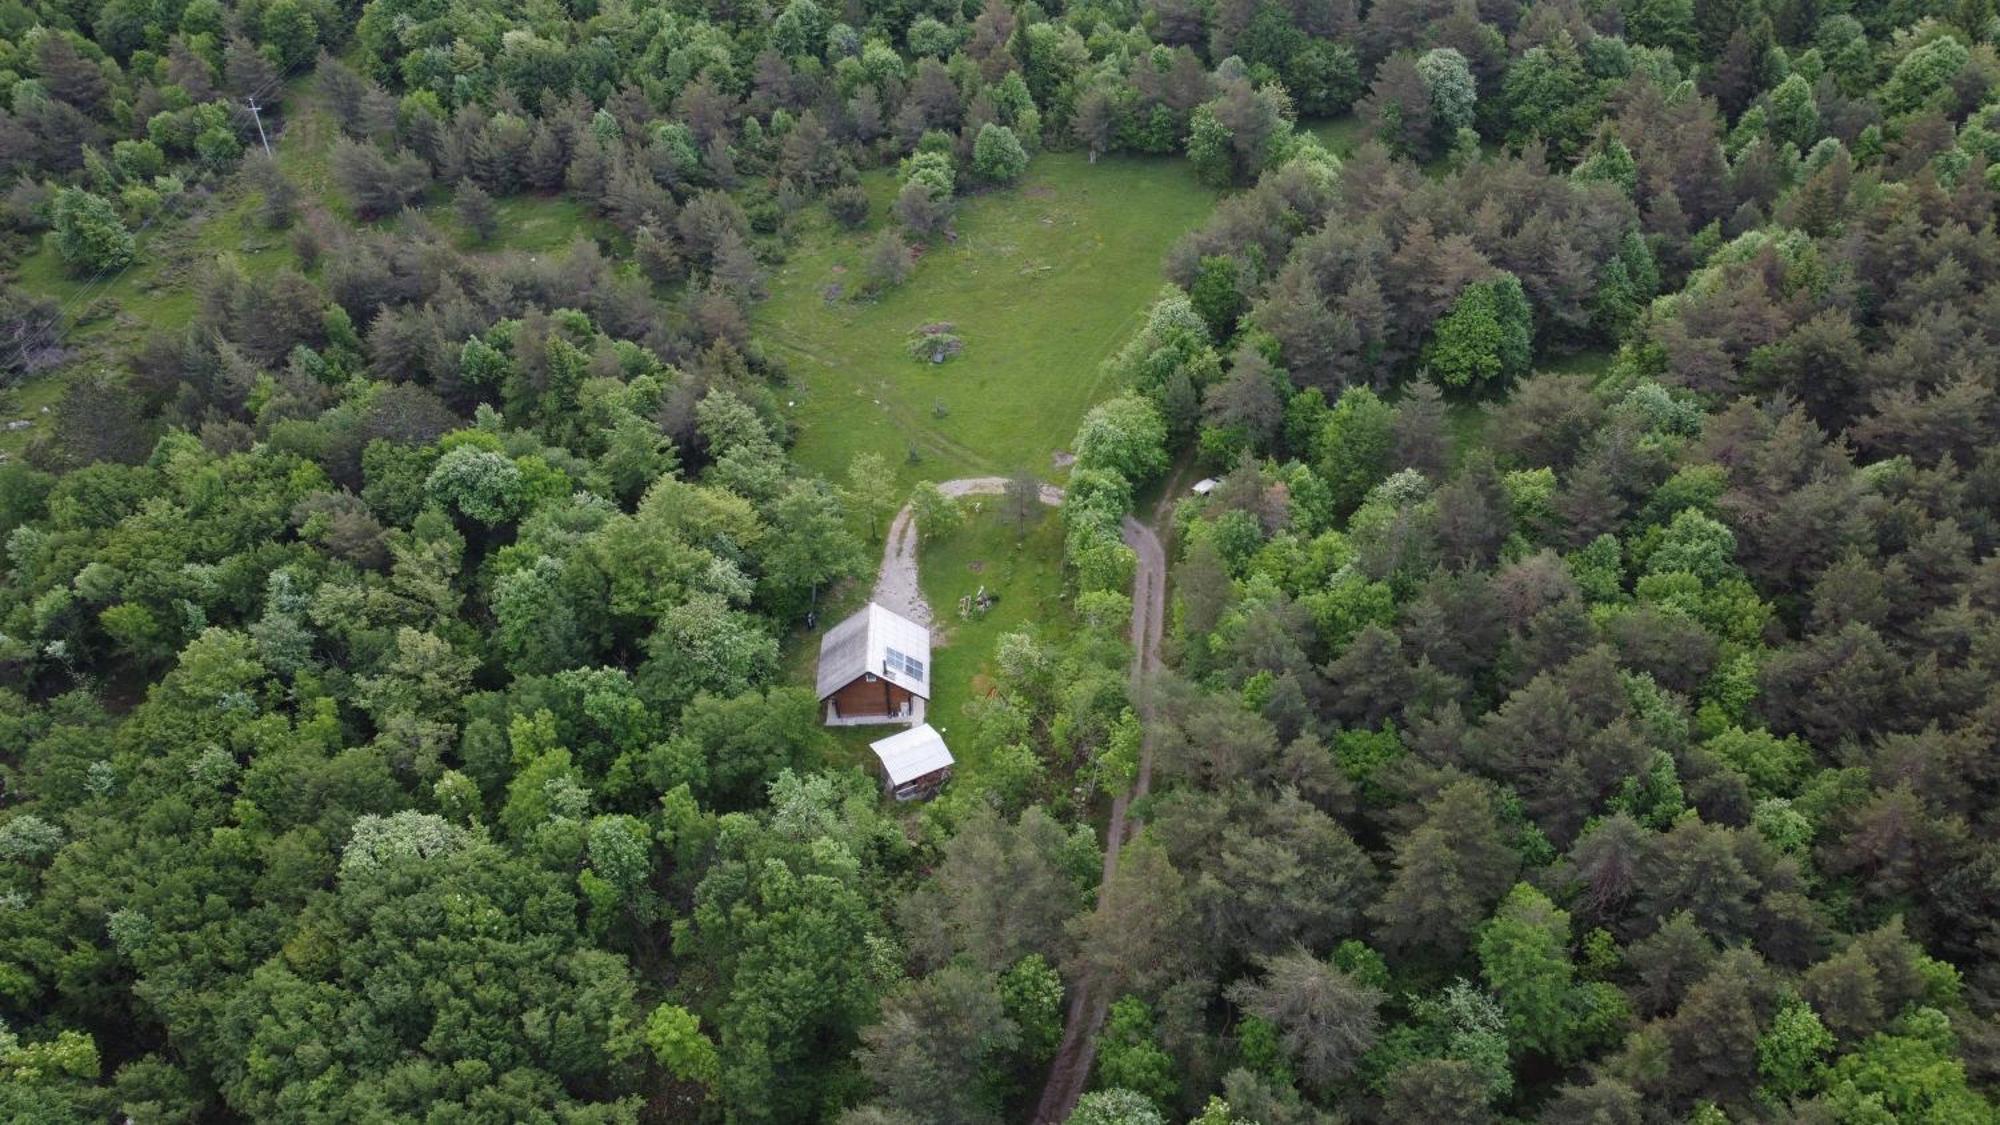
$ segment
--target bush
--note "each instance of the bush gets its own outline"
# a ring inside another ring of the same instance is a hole
[[[913,358],[930,363],[941,363],[962,353],[964,345],[962,339],[953,332],[953,324],[946,322],[939,322],[924,325],[911,334],[906,346]]]
[[[895,205],[895,216],[914,236],[923,237],[936,233],[948,223],[951,216],[951,201],[956,189],[956,174],[950,155],[935,151],[919,150],[902,163],[903,186]]]
[[[964,519],[963,509],[956,499],[945,494],[935,482],[921,481],[914,488],[908,502],[921,539],[927,542],[946,537],[963,525]]]
[[[903,162],[901,172],[905,186],[920,184],[926,187],[934,197],[948,200],[956,191],[956,173],[950,156],[942,152],[923,150],[915,153]]]
[[[828,195],[828,210],[837,223],[848,229],[858,229],[866,223],[870,210],[869,201],[865,191],[857,184],[842,185]]]
[[[1088,412],[1080,425],[1076,440],[1077,469],[1109,469],[1134,482],[1147,480],[1165,469],[1168,463],[1165,426],[1157,409],[1147,400],[1134,394],[1126,394],[1100,403]]]
[[[1447,386],[1461,387],[1494,382],[1504,384],[1526,373],[1532,360],[1532,312],[1519,280],[1509,272],[1468,286],[1461,292],[1451,312],[1440,320],[1425,358],[1432,375]]]
[[[112,150],[113,163],[122,175],[130,179],[148,181],[165,170],[165,156],[161,149],[150,140],[124,140],[114,143]]]
[[[160,209],[162,202],[159,192],[150,187],[136,184],[124,188],[119,194],[119,204],[126,213],[138,218],[151,219]]]
[[[194,146],[198,156],[211,169],[224,169],[235,163],[242,155],[244,150],[242,142],[230,128],[222,125],[215,125],[203,130],[196,138]]]
[[[1011,128],[989,122],[983,126],[977,135],[973,151],[973,167],[976,174],[984,181],[995,184],[1011,184],[1019,178],[1028,164],[1028,154]]]
[[[895,229],[884,229],[871,245],[863,265],[863,287],[866,294],[875,295],[903,284],[909,277],[914,267],[914,259],[909,246]]]
[[[111,202],[86,190],[70,188],[58,193],[53,208],[53,239],[56,250],[66,264],[78,273],[96,273],[123,268],[133,260],[136,246],[134,236],[128,231]]]
[[[911,234],[921,238],[937,233],[949,223],[952,213],[950,196],[937,194],[931,185],[913,180],[904,186],[895,204],[895,217]]]

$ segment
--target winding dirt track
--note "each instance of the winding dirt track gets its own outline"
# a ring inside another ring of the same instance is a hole
[[[911,508],[906,504],[893,518],[886,537],[883,557],[872,597],[873,601],[915,622],[928,626],[933,623],[933,615],[921,592],[918,574],[918,534]],[[939,483],[939,491],[950,497],[1003,494],[1009,478],[993,476],[955,479]],[[1040,487],[1040,500],[1044,505],[1059,506],[1063,499],[1063,489],[1043,483]]]
[[[1131,695],[1143,726],[1139,768],[1132,790],[1115,798],[1111,809],[1097,909],[1106,909],[1123,842],[1138,828],[1139,820],[1128,812],[1132,801],[1149,793],[1153,751],[1150,678],[1158,666],[1165,606],[1165,555],[1154,529],[1129,516],[1123,521],[1123,540],[1138,556],[1133,591]],[[1079,980],[1071,992],[1064,1033],[1033,1120],[1036,1125],[1059,1125],[1072,1112],[1085,1089],[1094,1061],[1096,1038],[1106,1016],[1109,998],[1096,981]]]
[[[1166,563],[1163,547],[1153,528],[1128,515],[1122,523],[1122,539],[1136,554],[1130,641],[1133,649],[1129,691],[1143,726],[1140,760],[1133,788],[1115,799],[1111,808],[1097,908],[1106,909],[1123,843],[1139,827],[1139,819],[1129,813],[1131,802],[1149,793],[1153,753],[1150,677],[1158,667],[1165,609]],[[1059,1125],[1072,1111],[1084,1091],[1094,1063],[1096,1040],[1109,1008],[1106,990],[1088,979],[1077,981],[1071,992],[1063,1035],[1033,1120],[1038,1125]],[[888,530],[873,601],[928,627],[934,619],[922,595],[918,577],[918,535],[910,506],[899,509]],[[1006,477],[974,477],[941,482],[939,489],[949,497],[1003,494]],[[1062,489],[1044,483],[1040,488],[1041,503],[1052,506],[1062,503]],[[1163,517],[1177,489],[1170,484],[1154,515],[1155,524]]]

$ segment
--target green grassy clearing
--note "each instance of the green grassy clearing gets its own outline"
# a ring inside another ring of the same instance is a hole
[[[195,311],[194,278],[187,265],[197,256],[205,222],[176,223],[168,214],[138,236],[138,259],[130,268],[102,275],[76,275],[45,242],[16,261],[9,280],[31,292],[56,301],[69,325],[65,343],[73,355],[64,365],[37,373],[8,389],[2,410],[8,415],[33,415],[40,422],[39,408],[59,401],[71,370],[84,369],[109,361],[119,350],[136,342],[151,326],[186,324]],[[0,432],[0,453],[17,457],[41,427]],[[204,210],[199,220],[207,220],[212,212]]]
[[[955,243],[940,239],[924,253],[910,281],[877,301],[827,300],[830,285],[854,290],[862,255],[887,217],[882,201],[894,182],[885,171],[867,177],[877,208],[868,230],[842,233],[821,215],[771,280],[771,296],[755,316],[758,334],[794,379],[799,440],[794,454],[805,467],[838,478],[856,453],[872,451],[888,457],[902,482],[1004,472],[1023,465],[1047,476],[1051,454],[1067,445],[1084,410],[1106,393],[1100,363],[1125,341],[1162,283],[1159,261],[1171,242],[1207,215],[1217,195],[1195,182],[1182,161],[1104,159],[1093,165],[1076,153],[1038,155],[1019,186],[962,200]],[[909,357],[905,341],[914,328],[949,321],[965,343],[964,354],[936,367]]]
[[[1329,151],[1343,160],[1352,156],[1355,150],[1371,138],[1366,123],[1356,114],[1350,113],[1339,117],[1300,123],[1300,130],[1312,135]],[[1420,164],[1425,174],[1433,178],[1438,178],[1450,171],[1451,163],[1447,155],[1442,153]],[[1486,140],[1479,145],[1483,157],[1492,158],[1505,150],[1505,146],[1498,141]]]
[[[502,233],[497,242],[506,249],[535,253],[556,252],[567,248],[578,236],[591,237],[600,232],[601,224],[579,201],[559,197],[517,196],[500,201],[498,208]],[[463,230],[454,217],[450,224],[453,230]],[[439,209],[450,212],[448,206]]]
[[[1459,464],[1470,451],[1483,446],[1490,417],[1483,402],[1452,402],[1447,405],[1446,418],[1452,445],[1452,461]]]
[[[1302,128],[1313,136],[1330,152],[1344,159],[1352,155],[1353,151],[1368,139],[1368,133],[1365,123],[1356,115],[1351,113],[1339,117],[1303,123]]]
[[[830,285],[852,290],[862,256],[888,217],[897,182],[887,169],[863,176],[874,210],[867,229],[846,233],[817,213],[771,280],[771,296],[755,317],[759,339],[790,368],[800,435],[793,454],[805,467],[839,478],[857,452],[878,452],[890,460],[901,482],[1006,472],[1019,465],[1053,476],[1050,454],[1066,447],[1084,410],[1111,391],[1101,376],[1101,362],[1127,339],[1162,283],[1159,261],[1172,241],[1207,215],[1218,195],[1195,182],[1183,162],[1104,159],[1093,165],[1075,154],[1043,154],[1016,188],[962,200],[955,241],[930,246],[907,284],[878,301],[826,300]],[[1048,511],[1023,535],[1000,515],[1000,497],[970,497],[965,527],[921,549],[921,585],[936,615],[930,721],[946,733],[964,778],[976,777],[984,764],[968,702],[988,691],[997,640],[1015,630],[1061,642],[1071,629],[1061,566],[1061,522]],[[904,348],[911,329],[948,320],[967,345],[964,354],[938,367],[911,359]],[[828,764],[870,767],[869,745],[889,728],[835,729]],[[818,631],[790,637],[785,661],[791,682],[809,682],[817,655]],[[833,623],[865,601],[868,582],[836,592],[824,605],[822,624]],[[983,585],[1000,599],[985,616],[960,619],[956,606]]]
[[[294,260],[283,232],[264,229],[255,218],[261,197],[232,175],[205,198],[190,196],[166,203],[161,214],[138,231],[136,259],[126,269],[101,276],[75,274],[45,242],[31,246],[10,270],[13,282],[57,301],[71,322],[67,341],[76,356],[66,367],[43,372],[12,389],[16,401],[39,408],[60,398],[67,370],[107,361],[156,326],[182,324],[193,318],[199,274],[224,256],[233,257],[247,273],[268,272]],[[331,195],[326,157],[337,130],[311,97],[309,78],[291,84],[287,98],[297,109],[274,148],[280,164],[306,199]],[[16,454],[33,431],[0,434],[0,450]]]
[[[1566,354],[1548,356],[1539,360],[1535,365],[1535,370],[1540,373],[1579,374],[1590,376],[1594,382],[1601,382],[1610,371],[1618,356],[1617,349],[1600,347],[1584,349]]]
[[[1470,451],[1488,444],[1487,433],[1492,420],[1488,410],[1497,400],[1454,400],[1447,397],[1447,419],[1452,439],[1455,460],[1460,460]],[[1615,363],[1617,352],[1609,349],[1586,349],[1575,352],[1538,359],[1533,366],[1536,373],[1582,374],[1601,384]]]
[[[935,694],[928,717],[945,734],[968,771],[976,771],[980,765],[969,736],[975,727],[964,705],[991,690],[992,659],[1000,636],[1026,630],[1042,640],[1059,641],[1067,637],[1071,623],[1061,568],[1062,533],[1059,518],[1049,509],[1023,534],[1002,513],[1000,496],[966,498],[967,522],[957,533],[921,548],[920,583],[934,614],[933,681]],[[1000,599],[983,615],[959,616],[959,599],[974,595],[981,586]]]

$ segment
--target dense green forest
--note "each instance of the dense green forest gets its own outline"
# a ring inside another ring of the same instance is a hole
[[[1094,1125],[2000,1123],[2000,17],[1992,0],[568,0],[0,0],[0,1119],[12,1122],[654,1122]],[[1006,590],[992,618],[941,621],[935,713],[961,763],[935,801],[887,800],[862,739],[824,727],[810,672],[820,628],[866,600],[891,515],[910,501],[933,599]],[[1167,543],[1164,668],[1147,654],[1140,522]],[[949,498],[932,480],[996,469],[1013,477],[999,503]],[[1041,517],[1036,478],[1064,488],[1060,514]]]

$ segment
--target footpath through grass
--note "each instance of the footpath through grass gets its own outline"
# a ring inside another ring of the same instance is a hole
[[[821,217],[771,279],[771,298],[756,313],[757,335],[791,371],[800,437],[794,454],[804,466],[839,480],[854,454],[871,450],[888,458],[901,483],[1007,472],[1023,466],[1049,477],[1052,453],[1067,446],[1085,409],[1107,394],[1099,367],[1128,337],[1162,284],[1161,257],[1174,240],[1208,214],[1217,199],[1180,160],[1103,159],[1093,165],[1077,153],[1037,155],[1020,185],[962,200],[955,241],[938,240],[923,254],[910,280],[879,300],[827,299],[831,287],[854,293],[862,257],[887,217],[888,172],[867,177],[876,206],[867,230],[842,232]],[[938,366],[913,359],[906,346],[913,329],[945,321],[964,342],[964,354]]]

